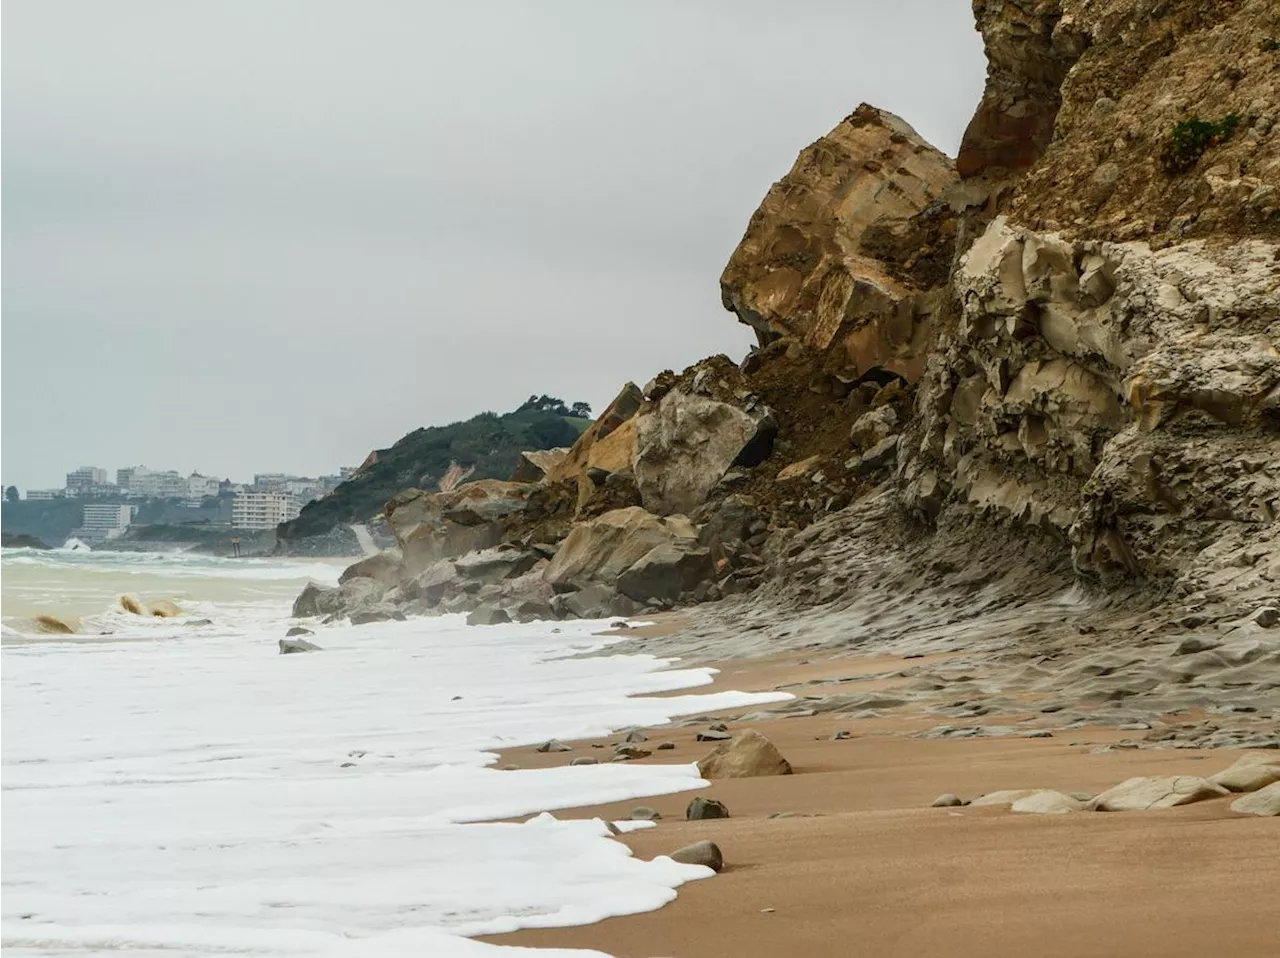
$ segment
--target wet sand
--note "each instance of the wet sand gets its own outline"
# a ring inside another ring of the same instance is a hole
[[[1239,750],[1137,749],[1093,750],[1126,736],[1115,728],[1088,727],[1054,732],[1051,738],[917,739],[908,734],[937,724],[937,717],[907,714],[858,719],[829,714],[744,723],[725,713],[731,732],[752,726],[773,740],[796,770],[789,776],[716,781],[697,792],[556,812],[559,817],[629,818],[631,808],[644,803],[663,815],[657,827],[620,838],[640,857],[651,858],[704,838],[719,843],[728,865],[720,875],[683,886],[676,901],[660,910],[577,928],[526,931],[488,939],[506,944],[594,948],[625,958],[670,955],[692,958],[771,956],[1148,956],[1276,956],[1280,947],[1280,821],[1233,814],[1227,797],[1171,810],[1026,816],[1002,807],[930,808],[933,798],[950,791],[967,799],[999,789],[1041,787],[1095,793],[1134,775],[1213,774],[1239,758]],[[905,663],[897,656],[823,658],[783,657],[726,663],[712,688],[767,689],[882,672]],[[499,763],[532,767],[562,764],[585,754],[608,760],[620,736],[573,744],[572,752],[544,755],[525,748],[504,752]],[[646,748],[668,740],[677,746],[639,761],[696,761],[713,746],[693,741],[703,724],[649,730]],[[731,819],[686,823],[683,811],[694,794],[717,798],[729,807]],[[841,729],[853,737],[830,740]]]

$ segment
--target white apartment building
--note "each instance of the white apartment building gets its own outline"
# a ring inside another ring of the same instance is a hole
[[[244,492],[236,495],[232,505],[232,527],[240,529],[273,529],[279,524],[297,517],[301,510],[296,497],[287,493],[265,492]]]
[[[219,494],[220,482],[217,478],[204,476],[194,471],[186,480],[187,485],[186,496],[191,499],[199,499],[205,497],[215,497]]]
[[[65,497],[65,491],[62,489],[27,489],[25,495],[25,499],[31,501],[36,501],[51,500]]]
[[[135,513],[135,507],[129,505],[109,504],[86,504],[83,508],[82,527],[72,533],[80,538],[91,539],[111,539],[117,537],[129,528]]]
[[[107,474],[105,469],[89,466],[83,466],[66,474],[65,487],[70,494],[75,495],[86,491],[92,487],[105,484],[107,479]]]
[[[186,478],[174,470],[153,471],[143,467],[134,467],[128,480],[128,495],[134,498],[185,498],[188,494],[188,483]]]

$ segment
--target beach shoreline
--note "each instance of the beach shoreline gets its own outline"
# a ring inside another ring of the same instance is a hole
[[[1016,814],[1007,806],[930,807],[935,797],[952,792],[967,800],[1001,789],[1047,789],[1094,794],[1133,776],[1211,775],[1241,758],[1238,749],[1132,747],[1132,731],[1101,723],[1048,732],[1041,712],[999,716],[999,734],[928,738],[939,719],[921,710],[883,709],[880,714],[786,713],[801,697],[763,716],[757,707],[699,716],[644,730],[645,763],[696,762],[716,745],[695,738],[717,720],[734,733],[752,728],[767,736],[792,763],[794,775],[715,780],[707,787],[648,800],[557,810],[556,817],[626,819],[642,804],[662,815],[656,826],[617,838],[646,860],[707,838],[721,846],[727,867],[714,878],[686,884],[674,902],[654,912],[614,918],[590,926],[529,930],[482,939],[505,945],[596,949],[621,958],[798,955],[1123,955],[1272,955],[1280,934],[1274,861],[1280,860],[1280,832],[1274,820],[1232,813],[1233,795],[1171,809],[1120,813]],[[919,671],[973,658],[956,651],[932,654],[794,650],[764,657],[674,663],[675,669],[710,664],[719,670],[706,690],[787,691],[802,697],[814,689],[892,692]],[[527,747],[502,751],[496,765],[529,768],[563,765],[586,756],[608,762],[624,733],[602,739],[567,742],[572,751],[543,753]],[[640,649],[646,636],[661,638],[664,650],[692,620],[687,616],[621,632]],[[729,808],[729,819],[685,821],[685,808],[695,796],[717,799]],[[966,726],[986,729],[977,715]],[[1199,716],[1166,715],[1167,722]]]

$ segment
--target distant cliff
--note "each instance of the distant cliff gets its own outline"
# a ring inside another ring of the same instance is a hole
[[[394,494],[407,487],[436,488],[454,463],[468,472],[467,479],[509,478],[519,465],[521,452],[572,445],[591,420],[562,415],[559,409],[523,408],[503,415],[485,412],[465,421],[414,430],[387,449],[374,450],[359,470],[327,496],[306,505],[297,519],[281,525],[277,530],[282,552],[294,551],[300,540],[329,534],[339,525],[351,522],[363,522],[378,514]]]

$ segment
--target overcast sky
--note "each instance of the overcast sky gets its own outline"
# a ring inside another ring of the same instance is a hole
[[[723,351],[738,359],[753,339],[719,303],[718,276],[761,198],[801,150],[864,100],[899,114],[951,156],[980,94],[985,66],[967,3],[951,0],[804,2],[392,2],[113,0],[6,0],[3,9],[3,481],[25,488],[59,485],[70,467],[144,465],[247,479],[254,471],[331,472],[414,428],[512,408],[535,391],[603,406],[622,384]]]

